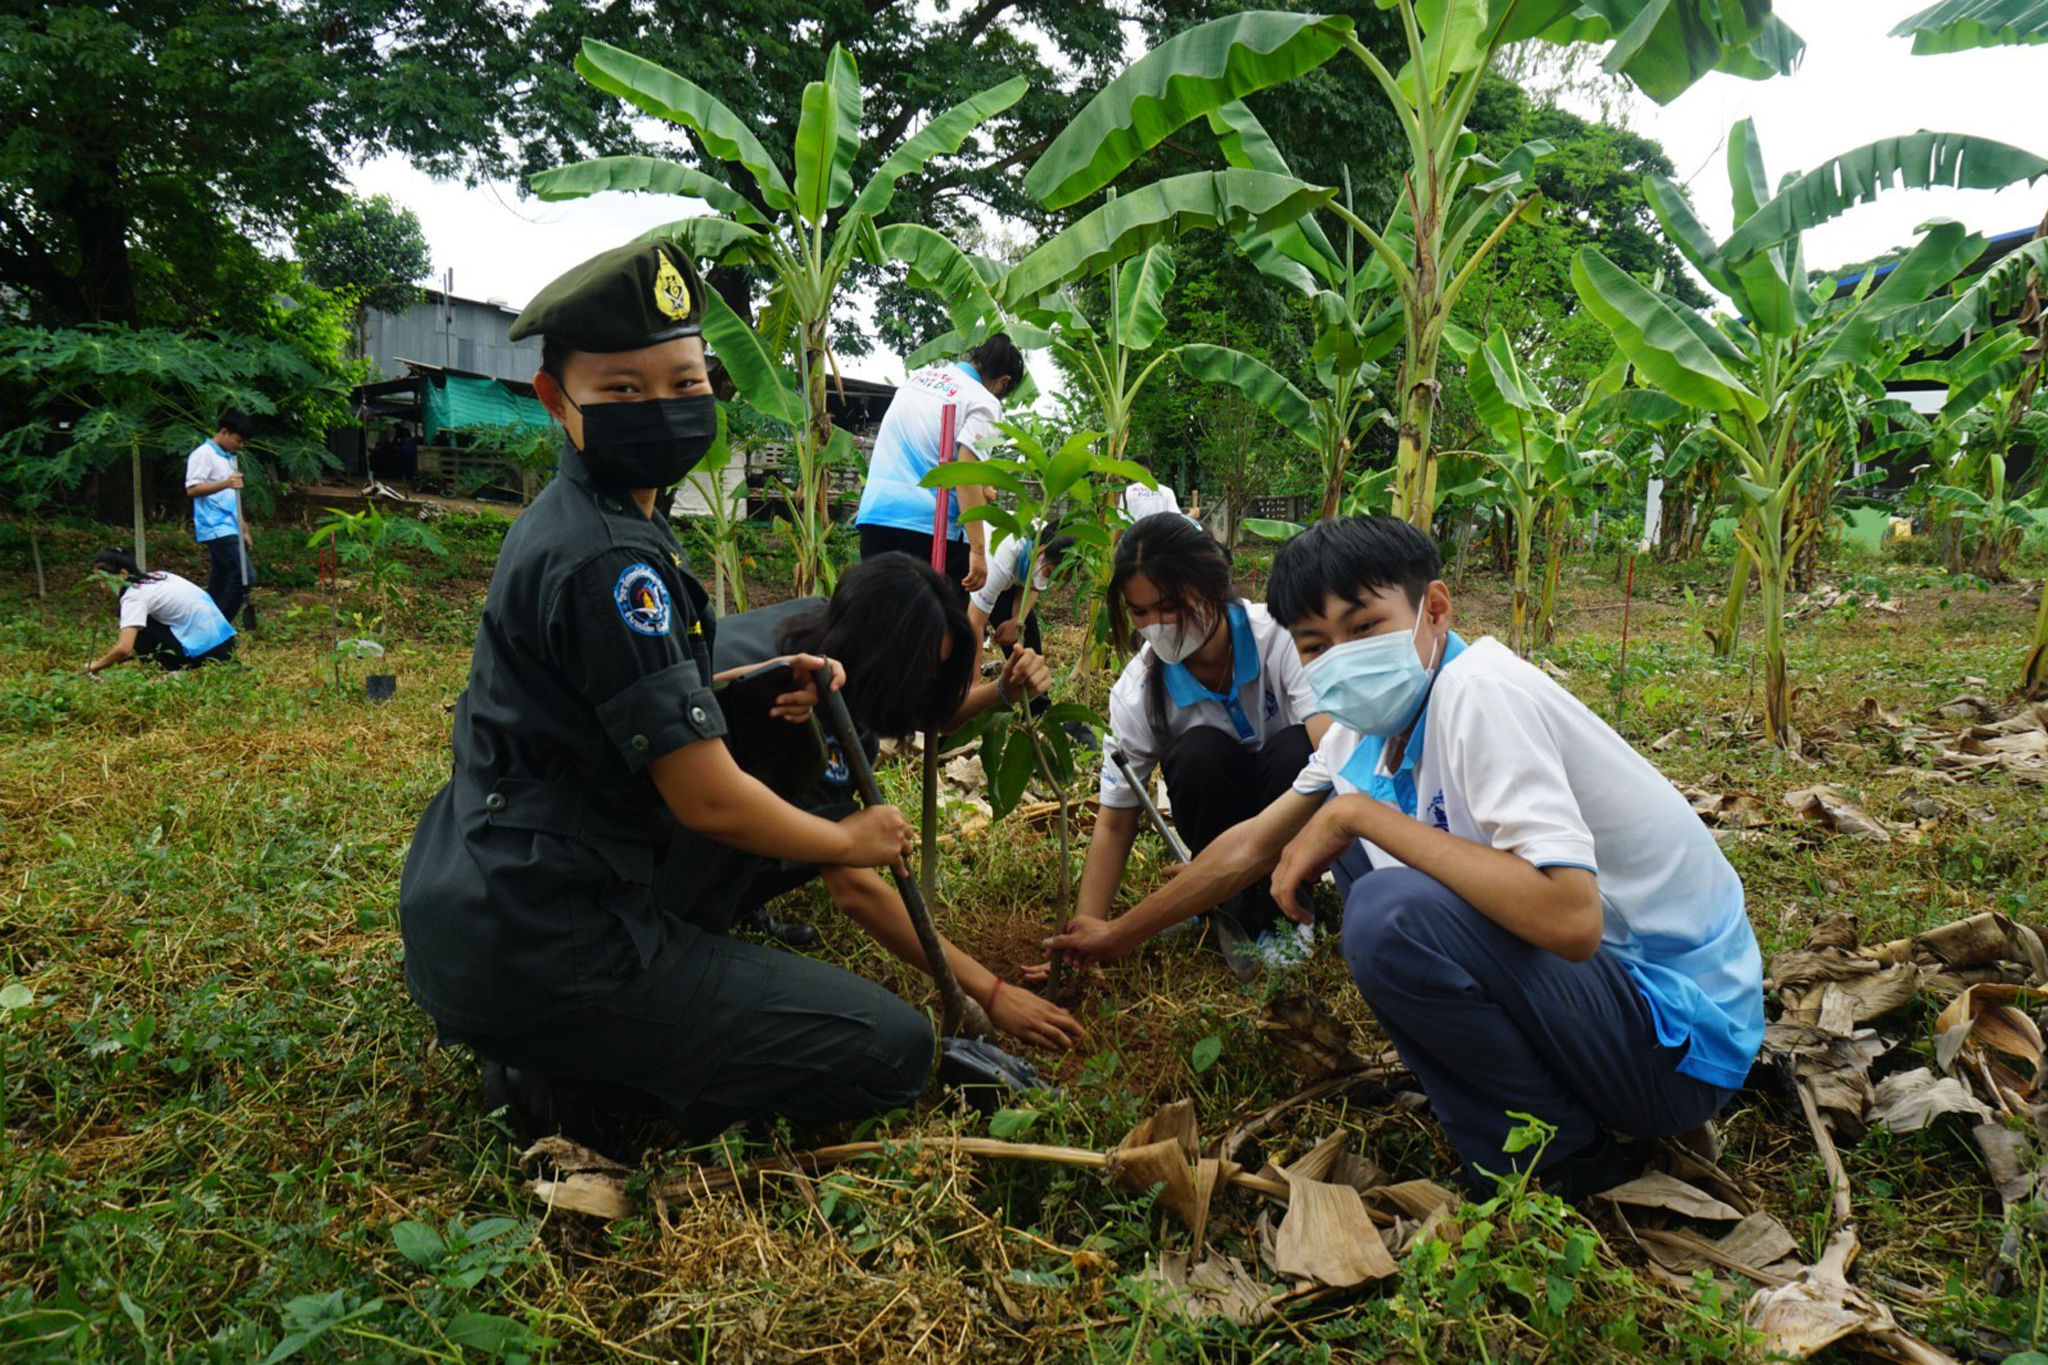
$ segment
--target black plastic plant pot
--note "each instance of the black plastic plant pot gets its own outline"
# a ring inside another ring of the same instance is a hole
[[[393,674],[370,674],[365,677],[364,684],[366,694],[370,700],[381,703],[390,700],[395,694],[397,686],[397,676]]]

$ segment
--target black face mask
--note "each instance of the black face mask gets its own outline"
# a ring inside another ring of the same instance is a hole
[[[704,457],[716,442],[718,426],[716,399],[710,394],[684,397],[576,405],[583,422],[582,452],[600,478],[629,489],[668,487],[680,482]]]

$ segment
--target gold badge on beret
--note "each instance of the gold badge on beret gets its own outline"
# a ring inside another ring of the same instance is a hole
[[[668,318],[678,321],[688,318],[692,310],[692,300],[688,284],[667,253],[662,251],[653,287],[653,299],[655,307]]]

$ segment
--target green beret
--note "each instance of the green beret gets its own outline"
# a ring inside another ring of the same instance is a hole
[[[544,287],[518,316],[508,335],[513,342],[537,334],[577,351],[607,353],[633,350],[681,337],[701,335],[704,290],[695,265],[686,253],[670,242],[633,242],[606,251],[571,269]]]

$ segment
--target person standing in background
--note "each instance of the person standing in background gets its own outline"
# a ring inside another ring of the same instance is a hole
[[[215,434],[193,449],[186,464],[185,491],[192,502],[195,539],[208,551],[207,590],[223,616],[232,622],[245,604],[248,591],[246,568],[249,543],[239,498],[245,481],[235,458],[255,429],[252,419],[241,411],[231,409],[220,414]]]
[[[960,514],[986,500],[986,489],[965,486],[948,495],[920,486],[920,479],[940,461],[943,410],[948,403],[957,406],[956,459],[982,459],[991,447],[1003,399],[1015,391],[1024,374],[1023,356],[1005,333],[996,333],[980,344],[963,361],[930,366],[913,373],[897,391],[880,424],[856,516],[862,561],[892,551],[931,564],[939,496],[949,496],[944,573],[972,593],[987,578],[987,548],[983,523],[961,524]]]

